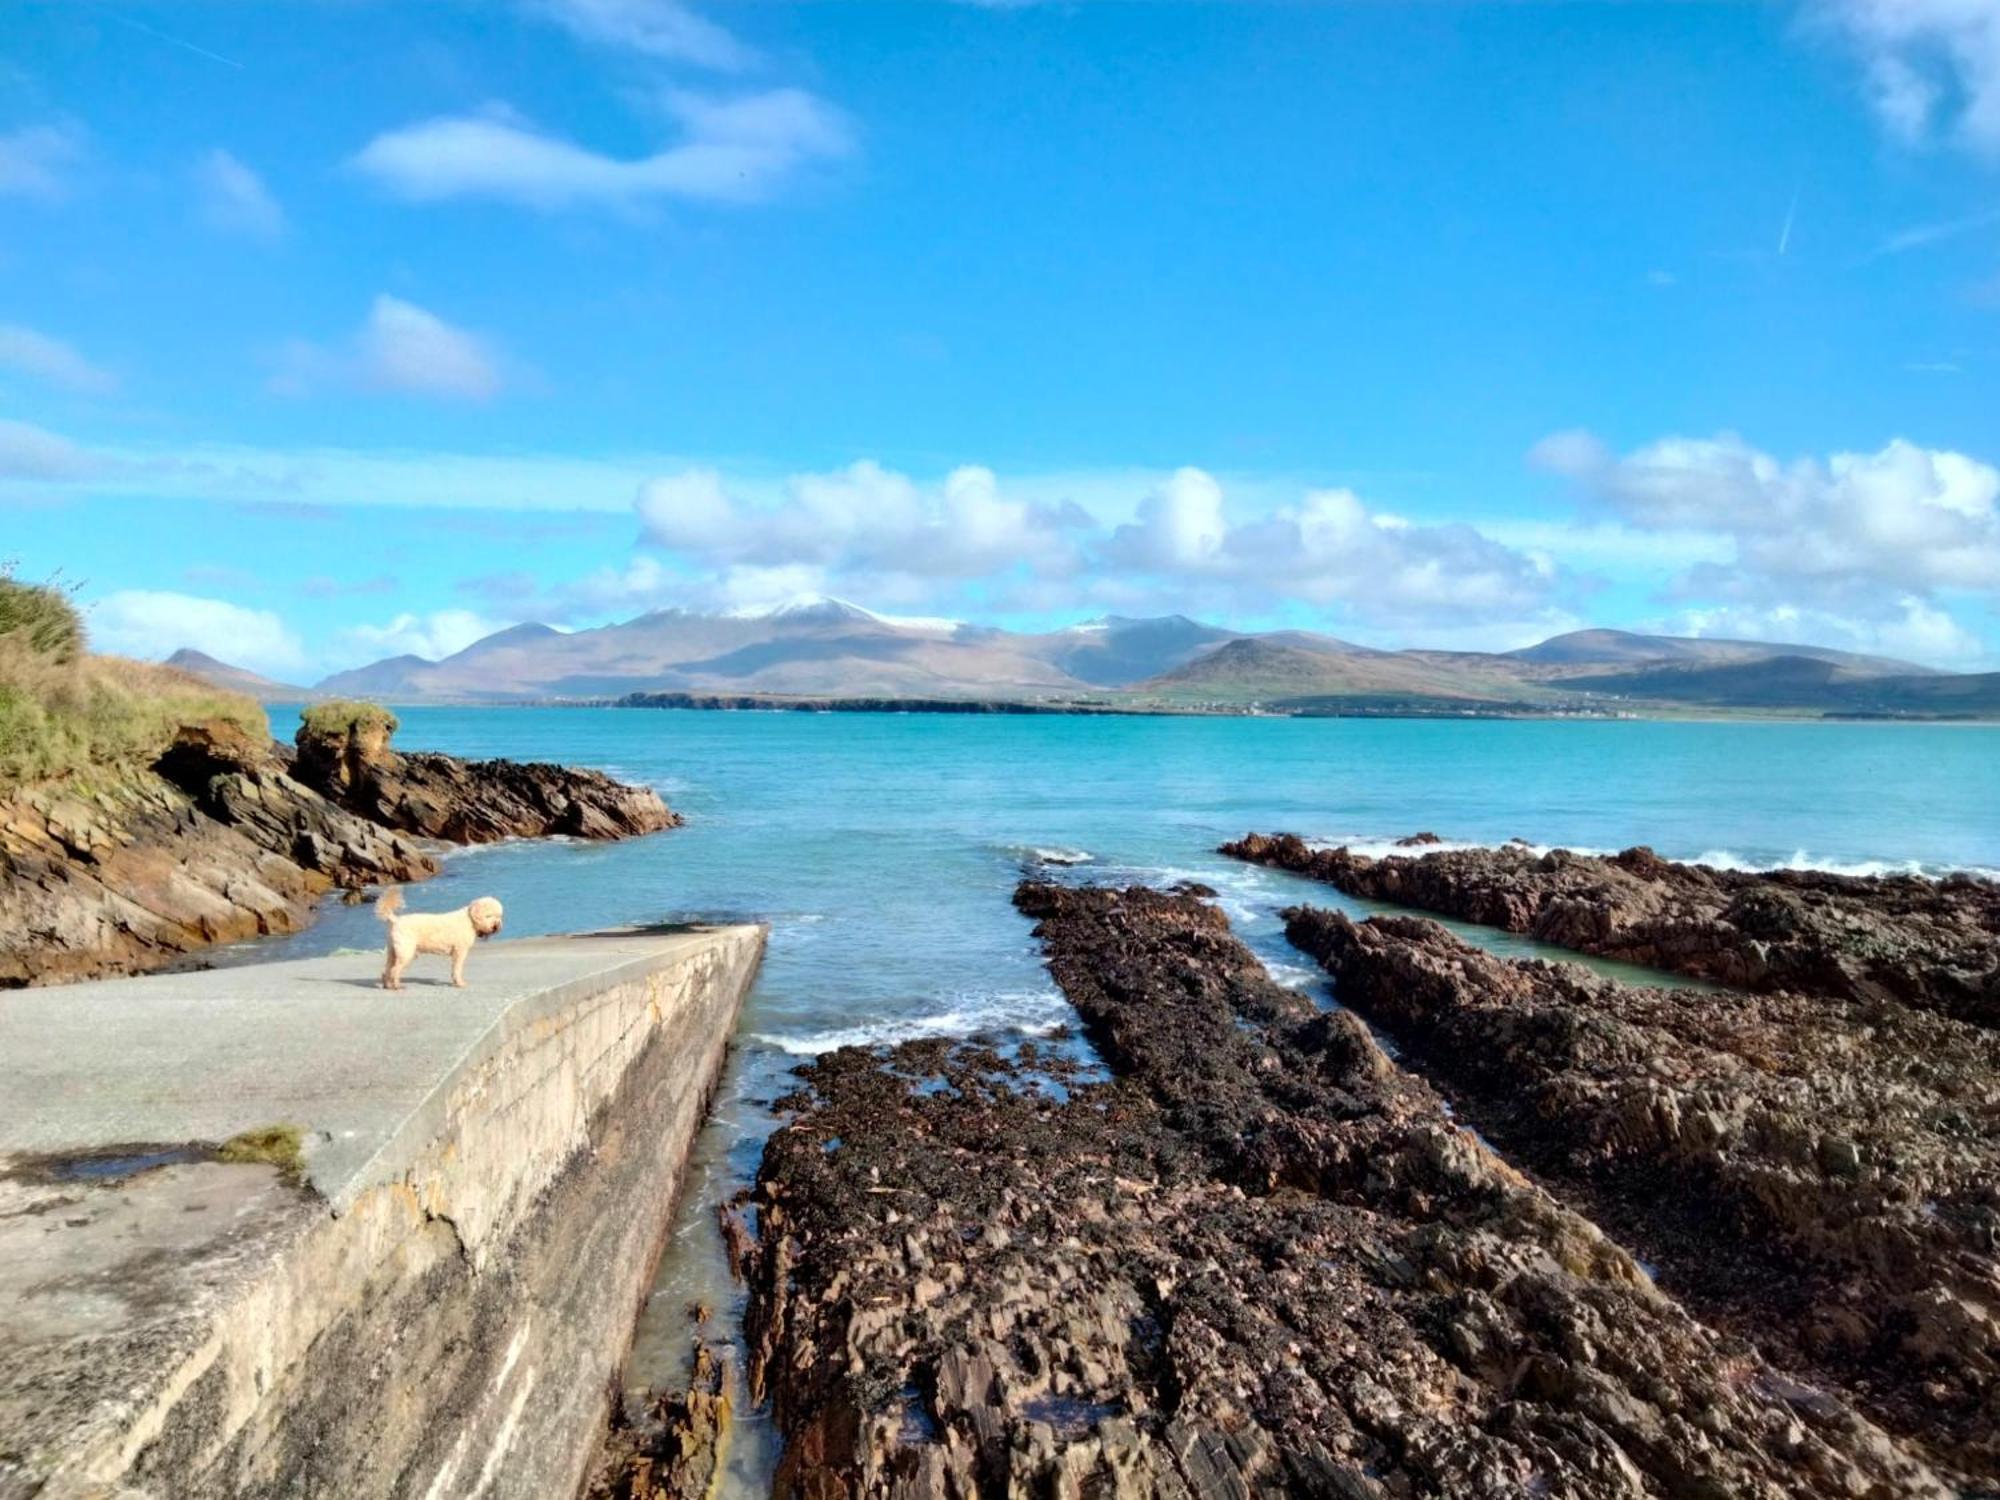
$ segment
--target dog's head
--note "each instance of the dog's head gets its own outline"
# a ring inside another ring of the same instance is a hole
[[[496,898],[482,897],[474,900],[466,908],[468,917],[476,933],[481,937],[489,937],[499,932],[503,924],[503,906]]]

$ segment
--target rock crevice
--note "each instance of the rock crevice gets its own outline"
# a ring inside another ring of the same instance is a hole
[[[1606,858],[1556,850],[1542,853],[1520,844],[1379,858],[1309,845],[1294,834],[1250,834],[1219,852],[1323,881],[1352,896],[1393,903],[1527,935],[1561,947],[1762,993],[1788,990],[1849,1000],[1892,999],[1987,1026],[2000,1026],[2000,883],[1961,874],[1937,881],[1915,876],[1862,877],[1793,870],[1741,872],[1667,861],[1642,846]]]
[[[841,1050],[813,1062],[766,1152],[753,1201],[759,1240],[750,1262],[752,1374],[786,1440],[777,1496],[1558,1496],[1945,1496],[1938,1473],[1839,1398],[1813,1389],[1694,1320],[1593,1224],[1534,1186],[1453,1121],[1440,1096],[1385,1054],[1358,1020],[1273,983],[1215,909],[1191,892],[1075,889],[1028,881],[1016,894],[1111,1077],[1100,1081],[1062,1043],[912,1043],[887,1051]]]

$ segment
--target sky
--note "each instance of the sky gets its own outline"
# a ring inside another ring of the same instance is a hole
[[[1797,3],[1293,3],[1036,0],[476,0],[8,0],[0,31],[0,565],[75,588],[99,649],[157,658],[185,645],[295,682],[401,651],[436,657],[526,619],[577,629],[663,607],[727,610],[824,593],[882,610],[1040,629],[1109,614],[1185,613],[1240,628],[1307,626],[1371,644],[1503,650],[1584,625],[1813,642],[1974,671],[2000,668],[2000,0],[1801,0]]]

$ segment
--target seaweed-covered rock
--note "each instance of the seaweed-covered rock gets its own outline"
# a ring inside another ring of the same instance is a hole
[[[882,1054],[847,1048],[812,1063],[758,1174],[750,1323],[754,1388],[767,1392],[785,1442],[778,1496],[1646,1496],[1946,1496],[1933,1470],[1838,1398],[1810,1388],[1691,1318],[1594,1226],[1529,1183],[1451,1119],[1439,1096],[1383,1053],[1360,1023],[1273,983],[1215,910],[1188,893],[1068,889],[1029,881],[1016,893],[1113,1079],[1095,1083],[1047,1049],[915,1042]]]
[[[1937,881],[1915,876],[1856,877],[1806,871],[1740,872],[1667,861],[1643,846],[1604,858],[1556,850],[1541,855],[1521,844],[1379,858],[1310,846],[1293,834],[1253,834],[1221,848],[1221,853],[1321,880],[1353,896],[1402,904],[1535,937],[1568,948],[1760,992],[1791,990],[1846,999],[1891,998],[1987,1026],[2000,1026],[2000,883],[1962,874]]]
[[[1659,1262],[1669,1285],[1785,1363],[1845,1390],[1883,1422],[1989,1482],[2000,1480],[2000,1034],[1897,1003],[1626,986],[1568,964],[1505,960],[1471,947],[1429,920],[1382,916],[1357,924],[1341,913],[1298,907],[1286,913],[1288,937],[1334,976],[1338,998],[1393,1034],[1405,1058],[1437,1079],[1504,1152],[1593,1207],[1599,1218]]]

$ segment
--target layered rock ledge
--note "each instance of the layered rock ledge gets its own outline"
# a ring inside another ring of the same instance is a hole
[[[1029,881],[1016,892],[1112,1078],[1095,1082],[1045,1048],[918,1042],[879,1054],[846,1048],[805,1068],[792,1122],[769,1142],[754,1198],[759,1240],[750,1256],[753,1386],[767,1393],[786,1445],[776,1495],[851,1496],[1944,1496],[1951,1490],[1923,1461],[1850,1408],[1695,1321],[1591,1223],[1531,1184],[1452,1120],[1441,1098],[1386,1055],[1359,1021],[1274,984],[1216,911],[1191,892],[1073,889]]]
[[[1285,913],[1288,937],[1335,977],[1337,998],[1392,1034],[1405,1058],[1448,1089],[1461,1110],[1505,1151],[1659,1262],[1668,1285],[1783,1363],[1843,1388],[1888,1426],[1986,1482],[2000,1480],[2000,1034],[1895,1002],[1647,988],[1617,984],[1574,965],[1498,959],[1421,918],[1377,917],[1357,924],[1341,913],[1298,907]]]
[[[434,752],[401,753],[389,746],[396,720],[384,714],[327,712],[324,706],[309,711],[297,734],[293,775],[328,799],[382,827],[452,843],[475,844],[520,837],[566,836],[595,839],[623,838],[678,826],[681,821],[651,789],[624,784],[601,772],[546,763],[464,759]]]
[[[1855,877],[1805,871],[1734,872],[1664,860],[1643,846],[1604,858],[1556,850],[1541,855],[1522,845],[1372,858],[1341,848],[1314,848],[1293,834],[1250,834],[1219,852],[1326,882],[1352,896],[1394,903],[1527,935],[1575,950],[1759,992],[1791,991],[1851,1000],[1890,998],[1990,1027],[2000,1025],[2000,883],[1961,874],[1936,881],[1915,876]]]
[[[396,753],[387,746],[392,719],[377,734],[301,730],[296,753],[222,721],[185,726],[151,766],[75,775],[21,789],[0,802],[0,988],[145,972],[173,965],[210,946],[300,930],[329,891],[427,879],[438,872],[439,843],[554,834],[610,839],[672,826],[679,821],[651,790],[623,785],[596,771]]]

